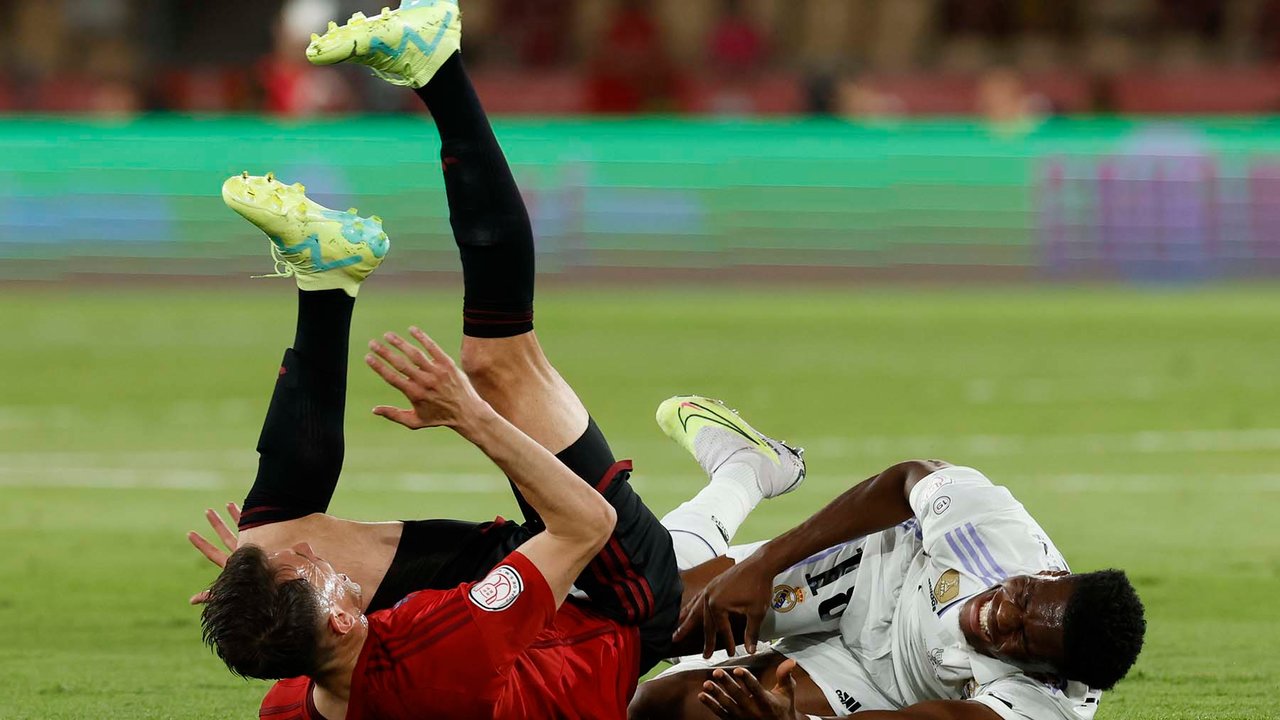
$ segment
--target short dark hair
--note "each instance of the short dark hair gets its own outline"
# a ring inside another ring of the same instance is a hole
[[[1143,645],[1146,626],[1143,605],[1124,571],[1109,569],[1072,576],[1074,588],[1065,610],[1064,627],[1064,666],[1060,669],[1068,679],[1084,683],[1094,689],[1109,690],[1124,677],[1136,661]]]
[[[316,675],[321,668],[324,654],[321,647],[321,629],[325,620],[324,608],[319,593],[304,579],[279,580],[264,551],[257,546],[249,545],[240,548],[230,555],[222,572],[209,589],[209,596],[201,615],[203,639],[234,673],[243,677],[270,680]]]

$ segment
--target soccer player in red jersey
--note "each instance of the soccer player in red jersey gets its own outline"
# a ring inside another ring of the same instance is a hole
[[[622,717],[638,676],[669,652],[682,588],[670,536],[628,484],[630,464],[616,462],[601,431],[543,354],[532,331],[533,245],[529,221],[511,173],[456,52],[417,89],[440,130],[445,183],[466,286],[461,372],[425,335],[417,334],[418,348],[396,335],[371,345],[370,365],[411,400],[412,409],[380,408],[376,412],[412,429],[446,424],[467,437],[509,474],[526,522],[463,523],[450,520],[360,525],[324,515],[341,469],[347,344],[355,292],[300,289],[297,338],[285,356],[259,443],[260,470],[240,516],[241,543],[208,593],[202,620],[206,640],[237,674],[279,680],[262,706],[261,717],[281,720],[358,717]],[[325,536],[324,559],[303,542],[281,551],[283,537]],[[571,585],[584,592],[590,603],[564,602]],[[370,600],[345,571],[377,588]],[[689,535],[709,547],[724,540]]]

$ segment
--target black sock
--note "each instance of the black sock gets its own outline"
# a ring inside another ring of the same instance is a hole
[[[449,59],[426,86],[416,91],[431,112],[442,139],[442,163],[453,231],[460,251],[464,276],[464,334],[473,337],[496,338],[522,335],[532,330],[535,264],[533,238],[529,217],[511,170],[458,54]]]
[[[355,300],[341,290],[299,291],[297,327],[294,346],[286,351],[258,444],[260,458],[257,477],[242,507],[241,529],[299,518],[326,510],[336,487],[344,456],[343,420],[344,416],[350,324]]]

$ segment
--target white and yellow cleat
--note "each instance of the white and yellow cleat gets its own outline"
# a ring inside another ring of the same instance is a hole
[[[806,472],[803,451],[763,435],[720,401],[700,396],[671,397],[660,405],[656,414],[657,423],[665,434],[690,453],[709,476],[730,460],[747,462],[754,468],[756,480],[764,497],[771,498],[793,491],[803,482]]]
[[[321,206],[305,196],[305,187],[300,184],[287,185],[277,180],[272,173],[262,176],[251,176],[246,172],[228,179],[222,187],[222,197],[228,206],[268,235],[277,273],[265,277],[294,277],[301,290],[322,290],[341,289],[353,297],[357,296],[362,281],[379,266],[389,250],[390,242],[379,217],[361,218],[355,209],[340,213]]]
[[[331,65],[348,61],[368,66],[377,75],[392,84],[420,88],[426,85],[447,59],[460,50],[462,29],[460,12],[456,0],[404,0],[398,9],[383,8],[380,14],[370,17],[358,12],[343,26],[331,21],[324,35],[314,35],[306,52],[308,60],[314,65]]]

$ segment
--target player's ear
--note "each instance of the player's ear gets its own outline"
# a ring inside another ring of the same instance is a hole
[[[330,608],[328,622],[330,629],[336,634],[340,636],[347,634],[359,624],[359,620],[356,615],[340,607],[334,606]]]

